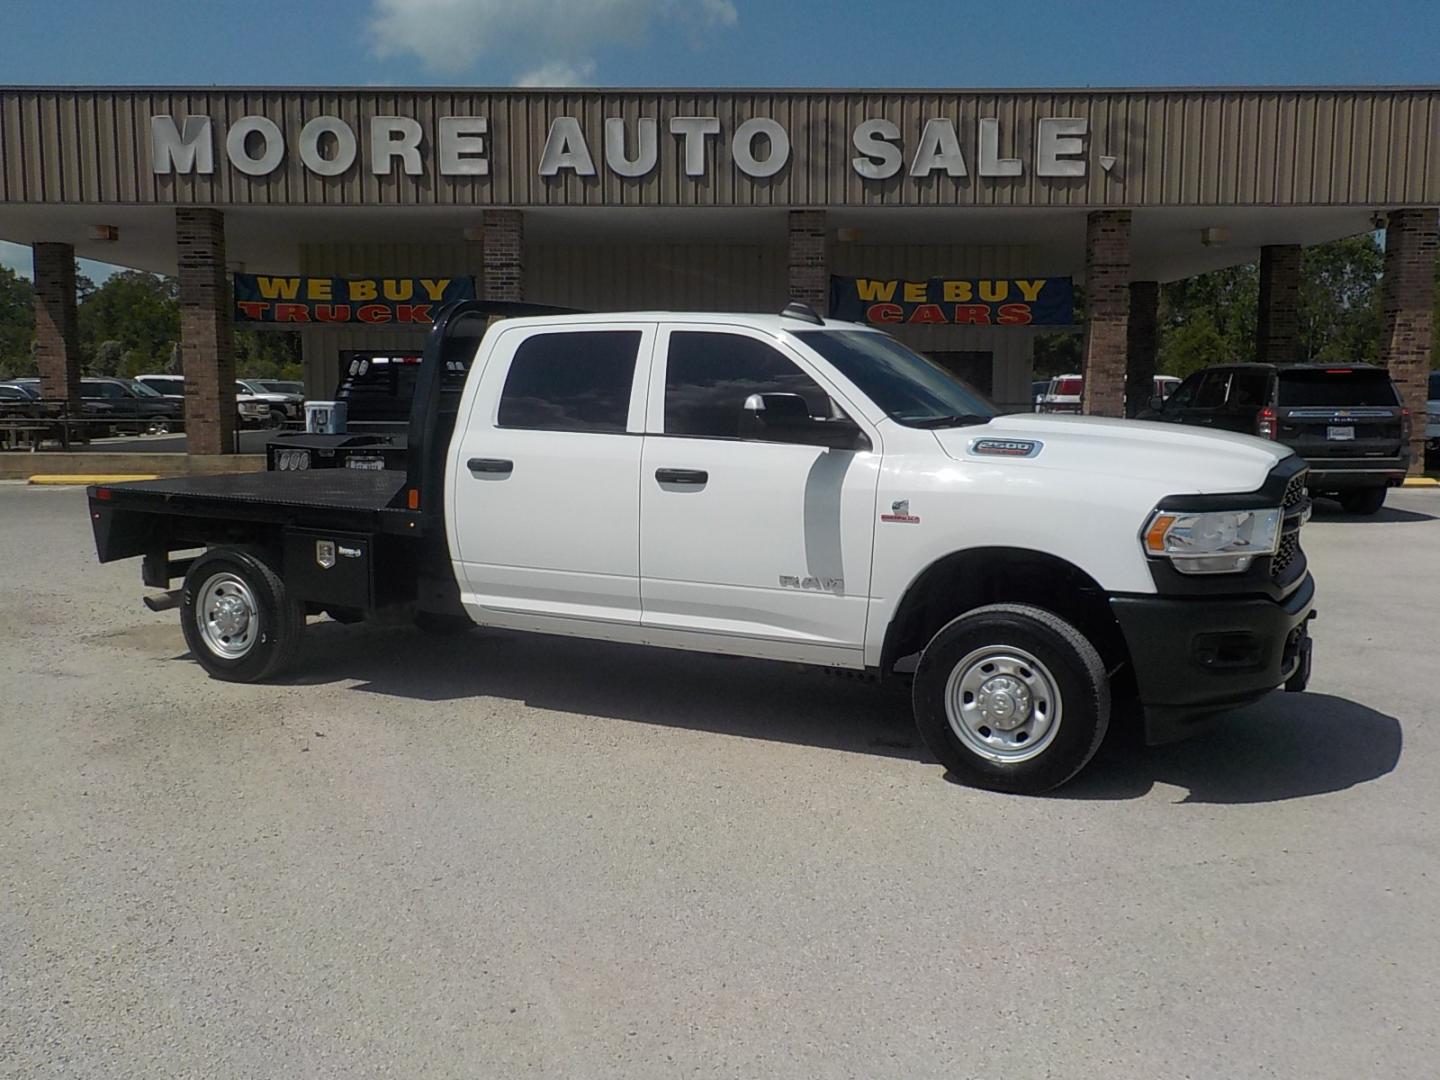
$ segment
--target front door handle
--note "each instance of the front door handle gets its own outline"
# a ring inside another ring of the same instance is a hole
[[[508,459],[488,458],[470,458],[467,463],[468,470],[473,473],[508,474],[513,471],[513,461]]]
[[[708,482],[708,472],[702,470],[667,468],[661,468],[656,470],[655,476],[658,482],[666,484],[701,486]]]

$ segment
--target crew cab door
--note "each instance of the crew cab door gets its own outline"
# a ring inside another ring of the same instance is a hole
[[[641,595],[644,626],[771,643],[769,648],[749,646],[744,651],[816,662],[858,663],[864,640],[880,453],[874,432],[866,427],[874,452],[774,441],[745,425],[745,404],[753,394],[799,394],[813,417],[833,416],[835,407],[859,420],[805,362],[758,331],[713,325],[661,327],[657,338],[640,474],[641,546]]]
[[[486,624],[541,628],[556,618],[639,624],[639,486],[644,396],[654,332],[653,324],[605,323],[501,328],[477,383],[461,436],[452,443],[450,538],[463,600],[474,618]]]

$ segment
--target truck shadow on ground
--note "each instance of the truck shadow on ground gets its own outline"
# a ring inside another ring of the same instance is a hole
[[[309,627],[302,671],[285,682],[297,686],[358,680],[356,691],[435,703],[489,697],[517,701],[531,708],[903,759],[935,765],[911,721],[908,696],[901,685],[884,686],[787,664],[565,638],[482,630],[452,638],[430,638],[407,628],[384,629],[320,622]],[[1338,791],[1384,776],[1398,763],[1403,741],[1400,721],[1354,702],[1329,695],[1276,693],[1256,705],[1215,720],[1186,742],[1144,749],[1128,726],[1119,723],[1084,774],[1056,794],[1070,799],[1117,800],[1144,797],[1158,782],[1186,789],[1187,803],[1250,803],[1276,801]]]
[[[1314,520],[1329,523],[1353,524],[1376,523],[1416,523],[1436,520],[1436,515],[1389,506],[1384,506],[1374,514],[1362,515],[1346,513],[1338,502],[1322,497],[1314,500]]]

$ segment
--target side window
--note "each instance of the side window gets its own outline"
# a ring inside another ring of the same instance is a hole
[[[499,427],[574,432],[621,433],[625,431],[641,332],[628,331],[585,331],[537,334],[523,341],[513,356],[500,399],[497,422]]]
[[[1164,408],[1168,410],[1185,408],[1193,404],[1197,388],[1202,377],[1199,373],[1186,378],[1164,402]]]
[[[788,393],[801,395],[811,416],[828,418],[831,414],[830,398],[815,382],[775,348],[753,338],[725,332],[676,331],[670,334],[666,370],[664,432],[670,434],[732,439],[740,437],[744,403],[751,394]]]
[[[1259,408],[1265,404],[1268,377],[1265,372],[1248,370],[1237,371],[1232,375],[1228,399],[1228,405],[1237,408]]]
[[[1204,373],[1194,404],[1198,408],[1216,408],[1224,404],[1229,377],[1229,372],[1213,371]]]

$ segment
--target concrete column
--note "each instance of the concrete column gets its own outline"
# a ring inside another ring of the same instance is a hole
[[[1147,406],[1154,393],[1154,383],[1158,346],[1158,331],[1159,283],[1154,281],[1140,281],[1129,284],[1129,312],[1127,322],[1126,380],[1125,389],[1125,416],[1132,417]]]
[[[1434,278],[1440,222],[1435,208],[1392,210],[1388,216],[1382,284],[1383,327],[1380,346],[1380,357],[1400,389],[1403,403],[1409,408],[1411,417],[1411,474],[1420,474],[1424,466],[1424,430],[1426,419],[1427,381],[1433,342]]]
[[[1285,364],[1296,363],[1300,358],[1299,317],[1299,297],[1302,249],[1300,245],[1268,245],[1261,248],[1257,331],[1255,355],[1256,362]]]
[[[481,294],[483,299],[518,301],[524,299],[524,216],[521,211],[509,209],[488,209],[483,212],[483,275]]]
[[[72,407],[78,408],[81,375],[78,336],[75,260],[72,245],[63,243],[35,243],[32,249],[34,281],[35,347],[42,394],[45,398],[68,401]]]
[[[1087,414],[1119,417],[1124,414],[1123,400],[1127,363],[1127,328],[1129,311],[1130,245],[1132,215],[1130,210],[1091,211],[1087,216],[1085,297],[1086,319],[1083,342],[1083,373],[1085,381],[1082,411]]]
[[[182,361],[186,392],[185,411],[188,453],[193,454],[225,454],[233,452],[236,417],[235,371],[231,299],[226,270],[225,222],[223,213],[212,208],[187,208],[176,209],[176,230]]]
[[[828,310],[829,286],[829,270],[826,211],[820,210],[793,210],[788,213],[788,300],[807,303],[823,316]]]

